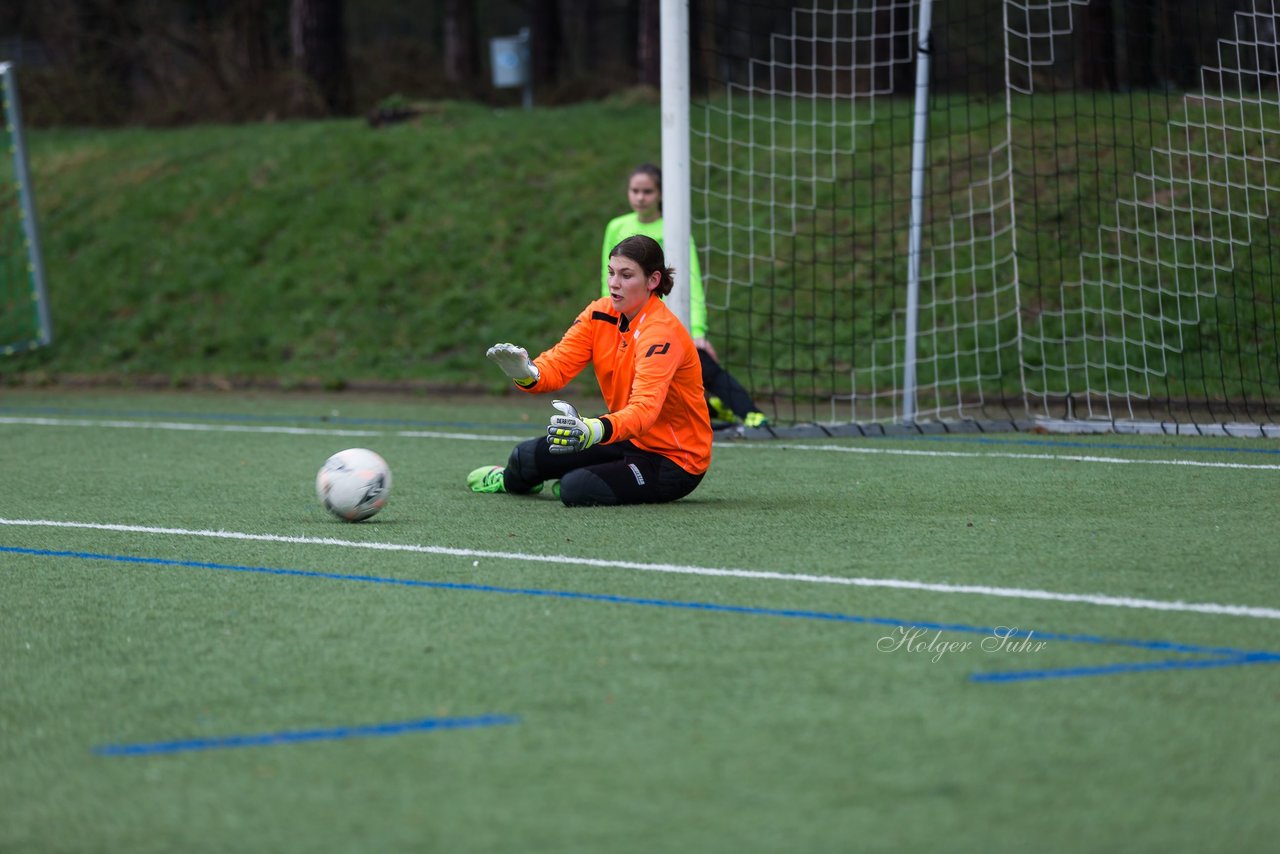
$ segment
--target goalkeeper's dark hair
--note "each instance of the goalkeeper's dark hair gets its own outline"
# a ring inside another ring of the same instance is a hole
[[[659,196],[658,207],[659,213],[662,213],[662,204],[661,200],[662,186],[662,173],[660,168],[656,165],[650,162],[646,162],[634,168],[628,178],[628,186],[631,179],[638,175],[647,175],[654,183]]]
[[[661,281],[654,292],[663,298],[670,293],[673,287],[675,270],[671,267],[667,267],[662,247],[655,239],[642,235],[634,235],[621,241],[610,250],[610,257],[619,256],[624,257],[640,265],[646,279],[656,271],[662,271]]]

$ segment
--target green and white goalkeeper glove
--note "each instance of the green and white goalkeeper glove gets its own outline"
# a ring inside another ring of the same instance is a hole
[[[550,452],[555,454],[579,452],[597,444],[603,436],[604,428],[603,422],[596,418],[581,419],[576,409],[569,403],[556,399],[552,404],[561,414],[552,416],[549,423],[547,439]]]
[[[527,351],[523,348],[509,343],[501,343],[490,347],[486,353],[487,357],[498,365],[508,377],[512,379],[519,385],[527,387],[536,382],[540,375],[538,369],[529,358]]]

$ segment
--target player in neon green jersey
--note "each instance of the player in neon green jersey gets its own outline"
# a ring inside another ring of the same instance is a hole
[[[707,338],[707,316],[705,295],[696,248],[691,238],[688,282],[690,289],[690,333],[698,350],[709,407],[713,418],[719,421],[754,427],[764,426],[768,421],[745,388],[719,364],[717,353]],[[649,236],[661,244],[663,240],[663,223],[661,209],[661,171],[656,165],[645,163],[633,170],[628,180],[628,199],[633,211],[610,220],[605,230],[602,253],[602,295],[607,295],[608,252],[624,238],[638,234]]]

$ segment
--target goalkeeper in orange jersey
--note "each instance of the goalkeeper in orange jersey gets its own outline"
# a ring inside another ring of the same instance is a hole
[[[690,330],[702,367],[705,394],[712,418],[725,426],[736,424],[754,428],[767,426],[768,420],[744,386],[720,364],[717,353],[707,337],[707,315],[706,300],[696,248],[691,239],[688,273],[682,280],[689,288],[690,310]],[[662,214],[662,176],[660,168],[650,162],[635,167],[628,179],[627,195],[632,211],[611,220],[606,226],[602,251],[602,296],[608,293],[608,255],[612,247],[624,238],[638,234],[649,236],[662,245],[664,226]]]
[[[710,465],[712,434],[697,350],[686,328],[661,300],[673,287],[673,270],[666,266],[661,246],[650,237],[636,235],[614,245],[608,260],[608,295],[587,304],[557,344],[531,361],[525,349],[505,342],[491,347],[486,354],[522,389],[533,394],[558,391],[591,364],[609,411],[597,418],[581,417],[571,404],[556,399],[546,434],[517,444],[504,467],[488,466],[471,471],[467,483],[474,492],[527,494],[541,491],[544,481],[559,479],[559,498],[568,506],[672,502],[694,491]]]

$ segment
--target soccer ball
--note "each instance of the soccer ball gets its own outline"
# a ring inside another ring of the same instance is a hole
[[[340,519],[350,522],[365,520],[376,514],[386,503],[392,483],[391,473],[385,460],[375,452],[361,448],[352,448],[337,453],[328,458],[317,474],[316,481],[317,496],[324,507]]]

